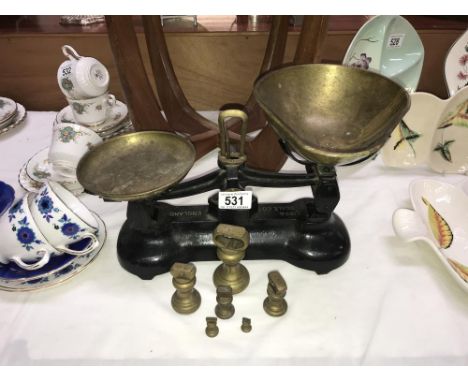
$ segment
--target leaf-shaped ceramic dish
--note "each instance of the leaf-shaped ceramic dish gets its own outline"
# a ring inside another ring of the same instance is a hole
[[[407,20],[400,16],[379,15],[374,17],[364,24],[357,33],[350,45],[343,60],[343,65],[357,67],[363,69],[375,71],[397,82],[409,92],[415,91],[418,84],[424,59],[424,48],[417,32]]]
[[[425,241],[432,247],[445,267],[460,286],[468,292],[468,197],[461,189],[449,184],[429,179],[419,179],[412,182],[410,186],[410,196],[414,210],[404,209],[397,209],[393,215],[393,227],[396,234],[402,239],[408,242],[417,241]]]
[[[453,95],[448,101],[441,115],[436,124],[436,129],[432,140],[429,161],[431,168],[438,172],[459,173],[465,174],[468,173],[468,87],[465,87]]]
[[[392,167],[411,167],[426,164],[428,160],[433,135],[436,128],[434,121],[437,121],[443,110],[446,105],[439,98],[429,93],[417,92],[410,95],[411,99],[411,105],[410,109],[398,126],[392,133],[390,138],[382,149],[382,158],[385,165]]]
[[[450,96],[454,95],[459,90],[468,85],[468,29],[451,47],[446,57],[444,70],[445,72],[445,80]]]
[[[433,170],[443,173],[467,173],[468,169],[468,87],[461,90],[447,100],[443,100],[431,94],[419,92],[411,94],[411,108],[403,118],[403,122],[398,125],[382,150],[382,157],[384,164],[393,167],[412,167],[425,164],[430,166]]]

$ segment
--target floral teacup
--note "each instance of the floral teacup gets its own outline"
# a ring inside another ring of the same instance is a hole
[[[27,270],[33,270],[38,269],[47,264],[50,258],[57,250],[49,243],[40,230],[34,220],[28,206],[26,197],[11,207],[4,215],[0,217],[0,229],[2,240],[0,240],[0,263],[14,262],[20,267]]]
[[[94,98],[78,100],[67,98],[72,110],[76,122],[88,126],[95,126],[101,124],[109,117],[111,109],[115,106],[116,100],[114,95],[106,93]]]
[[[109,73],[104,65],[94,58],[90,57],[82,57],[71,47],[66,45],[62,47],[62,51],[68,60],[62,63],[59,68],[57,74],[57,78],[60,89],[67,98],[76,99],[80,99],[99,96],[107,91],[109,83]]]
[[[34,195],[28,200],[31,213],[36,223],[49,242],[56,248],[60,249],[60,251],[74,255],[85,255],[96,249],[100,245],[96,236],[98,228],[98,223],[96,219],[86,206],[80,202],[78,198],[69,191],[59,184],[54,182],[48,182],[42,188],[38,194]],[[67,247],[68,245],[84,239],[89,237],[90,243],[87,247],[80,251],[73,250]]]
[[[64,173],[69,176],[73,176],[76,174],[75,170],[79,161],[85,153],[89,151],[93,147],[103,142],[102,138],[96,133],[88,128],[76,124],[68,123],[58,123],[53,127],[52,142],[49,151],[48,159],[55,170],[59,173]]]

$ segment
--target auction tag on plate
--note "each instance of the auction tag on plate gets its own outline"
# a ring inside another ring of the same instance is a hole
[[[218,200],[218,209],[251,209],[252,201],[252,191],[230,191],[232,192],[226,191],[224,192],[220,191],[218,195],[219,199]]]
[[[399,48],[403,45],[404,37],[405,39],[405,34],[391,34],[389,37],[387,47],[390,48]]]

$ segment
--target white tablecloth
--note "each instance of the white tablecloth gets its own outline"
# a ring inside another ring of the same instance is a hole
[[[328,274],[319,276],[281,261],[244,261],[252,279],[247,290],[234,296],[235,316],[228,320],[218,320],[219,334],[215,339],[205,336],[205,316],[214,316],[215,290],[211,280],[217,262],[197,262],[197,287],[202,297],[201,308],[192,315],[182,316],[173,311],[170,304],[173,288],[170,274],[159,275],[150,281],[144,281],[122,269],[117,261],[116,244],[119,230],[125,219],[126,203],[106,203],[94,196],[84,195],[83,202],[102,217],[108,228],[107,241],[96,261],[74,278],[61,285],[40,291],[19,293],[0,292],[0,364],[11,364],[468,364],[468,297],[450,277],[434,253],[424,245],[402,243],[393,233],[390,216],[397,207],[409,207],[408,184],[415,178],[428,177],[466,186],[466,177],[458,175],[445,176],[423,169],[409,171],[385,168],[379,158],[358,170],[338,169],[341,199],[336,211],[346,224],[353,243],[348,263]],[[30,112],[24,125],[0,137],[0,179],[16,186],[19,168],[35,153],[49,144],[55,112]],[[285,316],[276,319],[263,313],[262,302],[266,295],[267,272],[278,269],[288,284],[287,300],[289,308]],[[293,200],[310,194],[308,189],[254,189],[260,202]],[[212,152],[195,165],[188,177],[205,172],[216,166],[216,153]],[[253,330],[247,334],[240,331],[241,318],[251,317]],[[206,202],[207,193],[178,202],[194,204]],[[300,170],[300,166],[288,160],[285,169]]]

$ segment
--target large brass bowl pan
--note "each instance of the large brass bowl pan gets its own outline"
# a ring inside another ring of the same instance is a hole
[[[410,99],[406,90],[392,80],[375,73],[343,66],[322,64],[309,64],[285,67],[265,74],[256,81],[254,88],[254,97],[265,112],[270,123],[280,137],[284,140],[298,153],[310,161],[331,165],[349,163],[366,157],[378,151],[384,144],[397,124],[409,109]]]
[[[145,199],[156,195],[167,189],[181,180],[187,173],[193,165],[195,158],[195,150],[192,144],[187,139],[172,133],[157,131],[143,131],[119,136],[111,139],[97,146],[90,151],[80,160],[77,170],[77,178],[86,191],[100,196],[106,199],[116,201]]]

